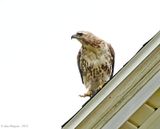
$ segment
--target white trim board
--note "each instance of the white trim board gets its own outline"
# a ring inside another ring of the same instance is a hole
[[[160,71],[159,71],[143,88],[129,101],[116,115],[112,117],[110,121],[107,123],[106,124],[102,129],[117,129],[126,121],[127,121],[130,116],[142,105],[143,105],[144,102],[159,88],[160,88]]]

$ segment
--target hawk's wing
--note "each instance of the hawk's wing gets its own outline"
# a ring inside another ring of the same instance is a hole
[[[112,70],[111,79],[113,77],[114,69],[115,58],[115,54],[114,50],[110,44],[108,44],[109,49],[111,53],[112,59]]]
[[[83,75],[80,64],[81,52],[81,48],[80,50],[77,57],[77,62],[79,71],[81,76],[82,82],[83,83],[84,83],[83,79]]]

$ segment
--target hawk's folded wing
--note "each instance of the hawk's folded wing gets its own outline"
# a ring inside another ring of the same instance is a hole
[[[80,63],[81,54],[81,50],[80,50],[77,56],[77,62],[79,71],[81,76],[82,82],[83,83],[84,83],[83,78],[83,73],[82,72],[84,71],[81,70]]]

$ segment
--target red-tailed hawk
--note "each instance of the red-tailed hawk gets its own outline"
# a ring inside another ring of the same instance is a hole
[[[77,57],[78,65],[83,84],[84,84],[87,90],[87,92],[82,95],[79,96],[84,97],[89,96],[91,97],[97,93],[104,85],[107,81],[109,81],[113,74],[114,66],[114,60],[115,54],[113,49],[111,45],[107,43],[103,40],[99,38],[93,34],[89,32],[84,31],[80,31],[73,35],[72,35],[71,39],[74,38],[78,40],[82,45],[81,49],[80,49]]]

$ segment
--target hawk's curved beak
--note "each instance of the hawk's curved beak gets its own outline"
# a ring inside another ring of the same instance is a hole
[[[73,35],[72,34],[71,39],[76,38],[77,38],[77,37],[76,33],[75,35]]]

